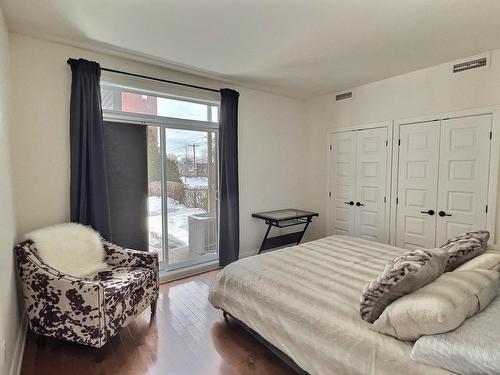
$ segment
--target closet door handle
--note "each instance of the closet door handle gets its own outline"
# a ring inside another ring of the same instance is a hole
[[[435,213],[435,211],[431,209],[427,211],[420,211],[421,213],[425,213],[431,216],[433,216]]]
[[[352,201],[348,201],[350,202],[343,202],[347,205],[349,205],[353,206],[354,204],[354,202]]]
[[[357,203],[356,201],[356,205],[357,207],[364,206],[364,204],[363,204],[358,201]]]
[[[447,213],[443,211],[439,211],[438,215],[442,217],[447,216],[452,216],[451,214],[447,214]]]

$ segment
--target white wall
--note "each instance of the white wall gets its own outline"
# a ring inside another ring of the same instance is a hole
[[[310,158],[311,164],[315,167],[310,169],[309,181],[315,182],[308,185],[309,207],[320,212],[320,224],[313,227],[312,238],[325,236],[326,207],[327,203],[326,168],[326,135],[328,129],[353,126],[389,120],[393,120],[500,104],[500,50],[496,50],[491,53],[491,64],[489,68],[469,71],[459,74],[452,74],[450,64],[444,64],[357,87],[353,91],[353,99],[339,102],[335,102],[335,93],[306,100],[306,122],[308,127]],[[500,220],[497,218],[497,233],[500,233]],[[496,216],[500,216],[499,208]]]
[[[3,339],[6,343],[6,364],[0,363],[0,375],[9,373],[11,366],[15,366],[18,358],[14,358],[18,339],[18,332],[21,332],[20,325],[20,315],[18,307],[13,247],[15,239],[15,219],[12,195],[12,185],[10,155],[10,122],[8,113],[9,97],[9,65],[8,34],[2,13],[0,9],[0,286],[0,352]]]
[[[255,91],[240,90],[239,162],[240,216],[241,250],[243,256],[254,253],[253,249],[258,249],[266,228],[263,221],[252,218],[250,213],[267,210],[293,207],[307,209],[304,185],[304,178],[308,168],[307,159],[307,151],[304,146],[306,131],[304,124],[304,103],[301,101]]]
[[[336,103],[334,93],[311,99],[306,102],[235,86],[240,93],[240,173],[241,255],[251,254],[258,248],[264,229],[263,223],[251,218],[251,212],[274,208],[295,207],[319,211],[321,216],[310,226],[309,239],[325,235],[326,203],[326,129],[492,105],[500,103],[500,50],[492,52],[491,67],[455,75],[450,73],[450,64],[445,64],[357,87],[352,100]],[[67,57],[81,57],[95,60],[107,67],[215,87],[226,87],[226,84],[122,58],[10,33],[10,42],[13,104],[12,109],[14,164],[13,182],[15,189],[18,235],[38,227],[68,220],[69,212],[69,112],[70,70],[66,63]]]
[[[12,95],[13,147],[17,152],[13,155],[15,198],[17,213],[18,235],[39,227],[69,220],[69,125],[70,69],[66,62],[69,57],[80,57],[97,61],[105,67],[214,87],[227,87],[225,84],[121,58],[10,33],[12,84]],[[241,254],[247,255],[257,250],[265,228],[263,223],[251,218],[251,213],[260,210],[293,206],[304,209],[303,178],[305,167],[303,140],[306,136],[304,121],[304,101],[297,100],[239,87],[233,87],[240,92],[239,143]]]

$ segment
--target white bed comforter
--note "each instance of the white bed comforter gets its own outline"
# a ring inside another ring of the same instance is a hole
[[[461,326],[454,330],[446,333],[422,337],[415,344],[411,356],[416,360],[463,374],[473,375],[478,374],[500,374],[500,296],[498,296],[485,310],[466,320]]]
[[[410,355],[413,343],[406,342],[369,330],[369,324],[361,319],[358,311],[361,292],[364,285],[378,274],[389,260],[402,253],[402,249],[357,238],[342,236],[332,236],[315,241],[239,260],[223,269],[211,287],[209,299],[213,306],[223,309],[243,322],[289,356],[303,369],[311,374],[446,374],[450,372],[412,361]]]

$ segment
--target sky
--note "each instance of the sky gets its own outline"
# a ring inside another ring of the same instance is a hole
[[[207,132],[203,131],[197,131],[173,129],[167,129],[167,134],[166,138],[167,146],[167,154],[173,154],[178,158],[182,158],[186,156],[193,157],[193,144],[197,145],[195,148],[196,156],[199,160],[206,159],[207,155]],[[179,118],[203,121],[207,121],[207,106],[203,104],[182,101],[163,98],[158,98],[157,103],[157,112],[159,116]],[[217,121],[217,117],[213,120]]]
[[[157,102],[157,112],[158,116],[161,116],[179,118],[203,121],[207,121],[207,106],[204,104],[195,103],[169,99],[158,97]]]
[[[166,139],[167,151],[168,155],[174,154],[178,159],[185,157],[187,152],[188,156],[192,158],[193,154],[193,149],[192,144],[198,145],[195,149],[197,159],[202,159],[207,157],[207,132],[173,129],[167,129]]]

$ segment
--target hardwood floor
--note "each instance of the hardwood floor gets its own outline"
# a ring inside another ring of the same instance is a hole
[[[295,374],[292,370],[283,363],[266,348],[234,322],[227,324],[222,317],[222,312],[213,308],[207,300],[209,286],[217,273],[217,270],[203,274],[161,285],[156,315],[151,321],[149,309],[105,345],[100,352],[93,348],[48,338],[39,341],[35,334],[28,333],[22,367],[21,374],[53,375],[60,374],[78,375],[109,374],[131,375],[154,374],[204,375],[269,374]]]

